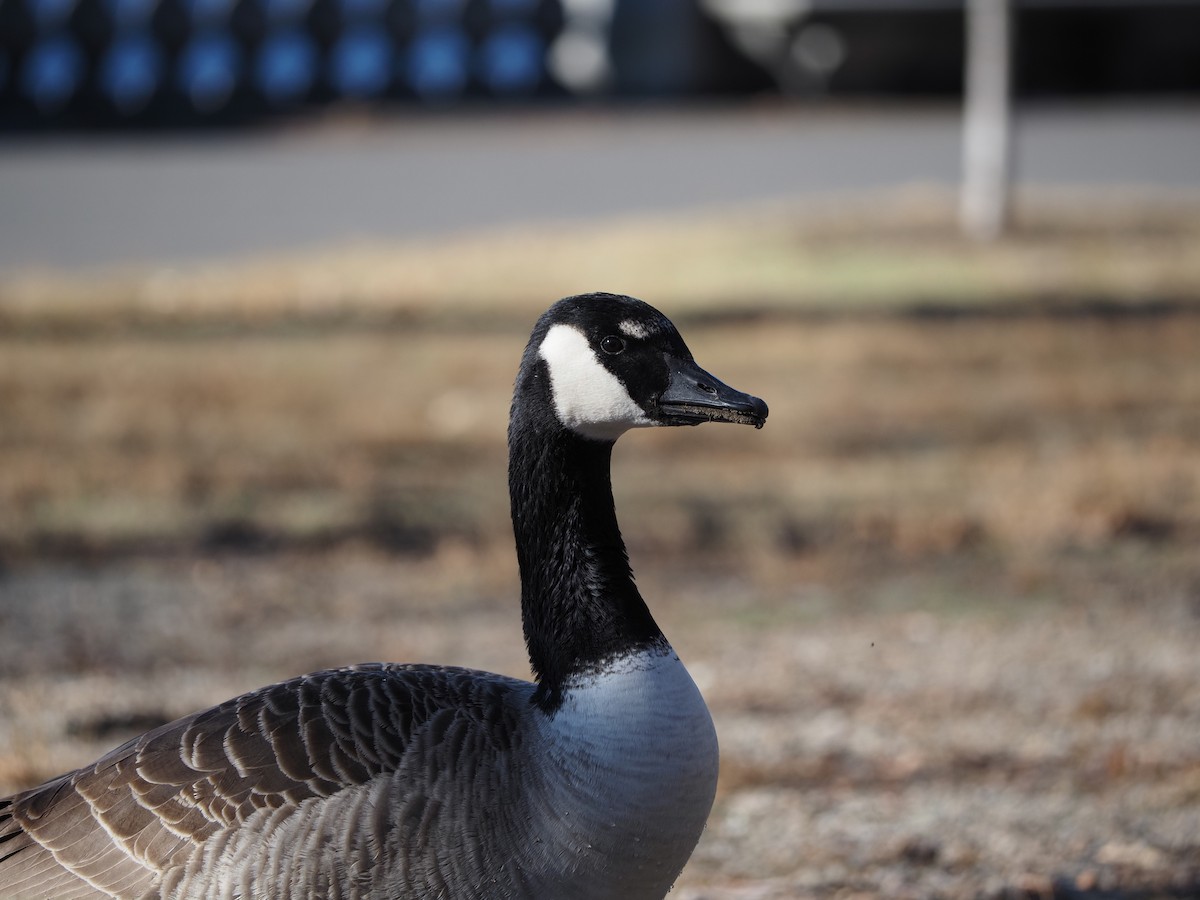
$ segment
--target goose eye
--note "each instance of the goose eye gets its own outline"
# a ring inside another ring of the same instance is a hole
[[[609,354],[620,354],[625,348],[625,342],[620,338],[612,335],[604,337],[600,344],[602,350]]]

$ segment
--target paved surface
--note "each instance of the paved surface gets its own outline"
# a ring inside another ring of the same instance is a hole
[[[952,183],[958,178],[958,121],[955,109],[815,110],[774,106],[693,110],[532,112],[408,116],[378,124],[174,137],[9,138],[0,145],[0,271],[42,265],[75,267],[130,262],[184,262],[299,249],[364,238],[411,237],[522,222],[569,220],[646,211],[675,211],[733,203],[916,183]],[[1020,176],[1025,183],[1154,187],[1161,190],[1200,189],[1200,106],[1142,107],[1043,108],[1023,113],[1017,151]]]

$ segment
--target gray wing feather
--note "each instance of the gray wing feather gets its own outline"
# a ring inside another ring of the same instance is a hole
[[[262,689],[156,729],[112,751],[96,763],[0,802],[0,895],[7,899],[44,898],[262,897],[264,884],[275,884],[273,896],[367,896],[384,872],[428,887],[445,876],[442,865],[427,858],[445,837],[441,806],[463,791],[464,778],[494,802],[508,769],[503,763],[519,738],[519,709],[531,685],[489,674],[442,667],[373,665],[319,673]]]

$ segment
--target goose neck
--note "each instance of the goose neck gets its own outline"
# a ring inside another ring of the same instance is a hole
[[[522,621],[531,663],[540,685],[534,699],[548,711],[558,707],[571,678],[598,668],[607,660],[637,651],[663,639],[635,585],[615,515],[610,476],[612,442],[587,440],[561,428],[538,434],[510,435],[510,492],[522,591]]]

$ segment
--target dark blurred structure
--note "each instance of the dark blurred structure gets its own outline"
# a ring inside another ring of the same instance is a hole
[[[741,0],[704,0],[704,5],[719,19],[738,47],[769,69],[782,90],[805,94],[938,96],[956,94],[962,89],[964,0],[768,0],[746,3]],[[1015,88],[1024,97],[1152,93],[1193,93],[1200,90],[1200,3],[1195,0],[1014,0],[1016,33]]]
[[[344,102],[382,104],[568,100],[577,97],[653,97],[768,92],[807,96],[954,95],[962,88],[963,29],[962,0],[490,0],[0,0],[0,128],[185,125],[242,122]],[[1016,79],[1019,96],[1200,91],[1200,0],[1024,0],[1018,4]]]

